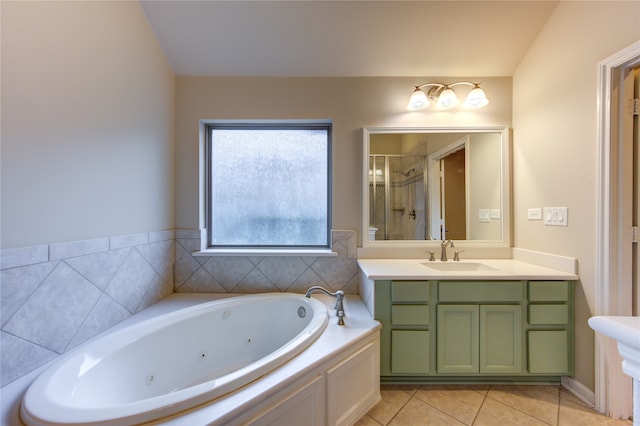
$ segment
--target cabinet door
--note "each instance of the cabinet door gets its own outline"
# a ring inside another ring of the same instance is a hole
[[[438,373],[479,373],[479,305],[438,305],[437,310],[437,367]]]
[[[318,376],[309,382],[293,390],[289,390],[282,393],[283,395],[278,394],[266,404],[266,409],[253,416],[250,420],[234,421],[231,424],[239,424],[255,426],[309,425],[310,426],[321,426],[326,425],[324,405],[325,383],[322,376]]]
[[[368,344],[339,364],[327,371],[327,410],[326,425],[352,425],[377,403],[381,398],[380,393],[379,346],[377,341]],[[293,425],[306,425],[310,423],[289,423]]]
[[[425,374],[429,372],[429,367],[430,359],[429,355],[430,351],[430,332],[423,330],[391,330],[391,373],[396,374]]]
[[[570,374],[569,353],[569,336],[567,330],[530,330],[528,333],[528,360],[529,372],[532,374]]]
[[[480,305],[480,373],[491,373],[495,374],[510,373],[520,373],[522,369],[522,336],[521,307],[517,305]]]

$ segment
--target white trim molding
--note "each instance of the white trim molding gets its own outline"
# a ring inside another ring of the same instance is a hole
[[[596,123],[598,150],[596,169],[597,186],[596,207],[597,226],[596,233],[596,270],[595,315],[621,315],[618,305],[619,298],[615,297],[615,281],[611,278],[617,276],[618,252],[618,229],[617,206],[620,201],[614,194],[614,175],[617,171],[618,159],[610,154],[618,141],[612,141],[612,134],[615,124],[612,120],[612,102],[616,101],[613,91],[614,80],[618,71],[640,61],[640,40],[609,57],[598,64],[597,99],[597,118]],[[596,335],[595,344],[595,409],[615,418],[625,417],[631,414],[631,407],[625,408],[618,404],[611,405],[613,401],[623,401],[631,396],[624,393],[631,392],[619,384],[625,380],[621,368],[615,368],[611,355],[616,349],[610,347],[613,342]]]

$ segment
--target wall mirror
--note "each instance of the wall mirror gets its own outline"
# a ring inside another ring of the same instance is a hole
[[[363,128],[363,247],[429,245],[430,241],[448,239],[473,243],[506,246],[510,245],[510,188],[508,127],[398,128]]]

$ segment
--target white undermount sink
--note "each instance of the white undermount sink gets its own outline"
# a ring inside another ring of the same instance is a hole
[[[462,262],[453,261],[449,262],[429,262],[421,263],[423,266],[440,271],[451,271],[455,272],[460,271],[496,271],[496,269],[492,267],[482,263],[472,262]]]

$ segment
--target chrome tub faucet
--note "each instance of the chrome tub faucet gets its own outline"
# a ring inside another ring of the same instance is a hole
[[[338,325],[342,327],[345,323],[344,320],[345,314],[343,305],[344,293],[341,289],[333,293],[319,286],[313,286],[306,291],[305,297],[310,298],[312,293],[317,291],[322,292],[328,295],[336,298],[336,305],[335,303],[336,314],[338,318]]]

